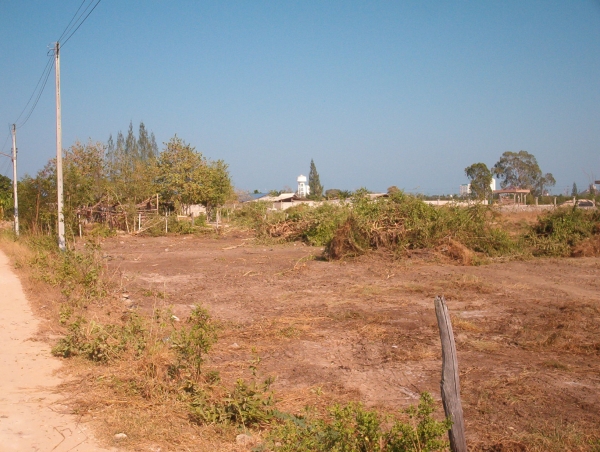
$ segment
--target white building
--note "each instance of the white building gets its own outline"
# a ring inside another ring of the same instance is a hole
[[[461,184],[459,190],[459,195],[462,196],[466,196],[470,194],[471,194],[471,184]],[[490,188],[493,193],[496,189],[496,181],[493,177],[492,180],[490,184]]]
[[[307,177],[303,175],[299,175],[297,179],[298,186],[297,193],[298,196],[303,198],[307,197],[310,193],[310,189],[308,184],[307,181]]]

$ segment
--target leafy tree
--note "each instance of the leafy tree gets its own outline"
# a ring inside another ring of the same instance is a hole
[[[519,188],[526,188],[532,190],[533,196],[538,196],[543,194],[545,188],[555,185],[556,182],[551,173],[543,174],[534,155],[522,150],[517,153],[508,151],[504,153],[492,169],[493,174],[502,179],[501,186],[504,188],[512,186]]]
[[[480,200],[486,200],[491,194],[491,189],[490,185],[492,181],[492,173],[484,163],[475,163],[465,169],[465,173],[471,182],[471,196]]]
[[[574,181],[571,194],[572,196],[576,196],[578,195],[578,191],[576,183]]]
[[[12,180],[4,175],[0,175],[0,219],[2,219],[8,214],[8,210],[13,207]]]
[[[185,209],[194,204],[204,204],[208,210],[224,203],[232,197],[233,192],[227,166],[222,160],[212,161],[207,160],[203,155],[181,139],[175,135],[167,144],[164,151],[157,158],[157,186],[164,199],[174,204],[176,209]]]
[[[20,224],[26,229],[28,229],[35,233],[55,231],[57,222],[57,216],[56,205],[57,201],[56,184],[56,168],[55,159],[52,159],[33,177],[26,175],[18,182]]]
[[[133,132],[133,126],[130,122],[127,138],[119,131],[117,135],[116,146],[111,146],[111,136],[107,145],[107,156],[106,163],[109,182],[107,191],[110,198],[122,204],[135,204],[145,200],[156,193],[154,185],[155,171],[156,171],[155,158],[157,154],[156,145],[154,134],[149,135],[144,123],[140,123],[138,139]]]
[[[207,207],[209,213],[211,209],[222,205],[234,198],[234,192],[230,177],[228,170],[228,166],[223,160],[207,161],[207,170],[205,183],[204,198],[201,203]]]
[[[313,160],[311,159],[309,175],[308,179],[309,189],[309,198],[318,200],[322,198],[324,189],[320,182],[320,178]]]
[[[387,192],[388,194],[392,194],[397,193],[401,191],[397,186],[390,186],[389,188],[388,186]]]

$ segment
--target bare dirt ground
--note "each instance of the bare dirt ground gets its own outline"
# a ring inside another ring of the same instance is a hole
[[[428,391],[439,399],[441,352],[433,304],[434,295],[445,295],[453,320],[458,352],[467,435],[470,447],[479,450],[597,450],[586,435],[597,435],[600,425],[600,258],[541,259],[496,263],[472,267],[458,266],[426,253],[398,261],[376,253],[351,261],[332,262],[321,259],[322,250],[300,244],[256,245],[247,235],[234,233],[220,238],[177,236],[154,238],[122,236],[105,240],[101,247],[109,271],[139,311],[150,314],[156,306],[170,306],[174,314],[182,318],[196,305],[202,305],[224,325],[207,365],[219,370],[225,380],[248,374],[249,363],[260,357],[260,373],[277,377],[274,385],[281,409],[295,411],[307,404],[321,406],[335,401],[356,400],[385,409],[395,409],[416,403],[419,392]]]
[[[11,270],[7,257],[0,251],[0,365],[2,370],[0,374],[0,451],[50,451],[59,452],[108,451],[97,446],[88,427],[79,423],[77,417],[71,414],[70,409],[63,404],[63,399],[58,393],[57,389],[62,380],[54,374],[61,365],[60,360],[50,356],[50,346],[34,339],[40,323],[34,316],[17,277]]]

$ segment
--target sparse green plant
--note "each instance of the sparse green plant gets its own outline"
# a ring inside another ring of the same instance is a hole
[[[451,420],[438,421],[433,418],[434,404],[432,397],[427,393],[422,393],[418,407],[412,406],[395,416],[385,416],[374,410],[369,410],[358,403],[350,403],[344,406],[335,405],[325,418],[317,418],[309,411],[303,416],[294,416],[287,414],[278,413],[281,424],[272,430],[263,446],[263,450],[286,451],[299,451],[380,452],[427,452],[448,450],[448,442],[445,437],[451,426]]]
[[[207,311],[201,308],[197,307],[191,311],[186,326],[175,330],[171,336],[171,343],[177,354],[178,358],[173,368],[178,374],[189,373],[191,378],[197,378],[201,373],[201,368],[204,358],[217,338],[215,324],[211,321]]]

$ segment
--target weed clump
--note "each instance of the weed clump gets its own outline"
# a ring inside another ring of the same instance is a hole
[[[445,437],[452,424],[449,418],[439,422],[433,418],[434,404],[432,397],[427,393],[422,393],[417,407],[411,406],[394,417],[384,416],[374,410],[369,410],[357,403],[351,403],[344,406],[337,405],[330,409],[327,417],[323,419],[314,418],[309,412],[306,416],[295,416],[278,413],[282,423],[271,431],[262,449],[284,452],[305,451],[390,452],[439,451],[448,449],[448,442]]]
[[[348,218],[337,230],[327,248],[328,257],[338,259],[348,256],[356,256],[373,249],[382,249],[390,251],[397,255],[404,255],[412,250],[425,249],[437,249],[464,263],[471,263],[474,251],[491,257],[514,253],[516,248],[515,243],[506,232],[492,225],[494,211],[486,206],[476,205],[470,207],[448,206],[436,207],[429,205],[414,197],[400,192],[394,193],[388,198],[371,199],[364,193],[359,192],[353,197]]]
[[[537,222],[525,236],[525,241],[531,248],[534,256],[548,256],[559,257],[589,255],[596,255],[594,242],[600,233],[600,211],[596,209],[592,210],[586,210],[575,207],[571,209],[557,209],[539,217]]]

